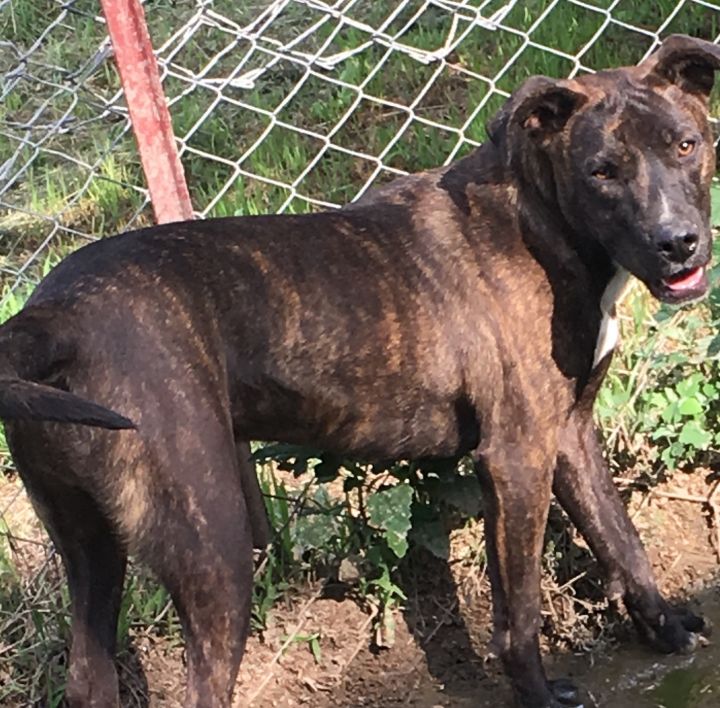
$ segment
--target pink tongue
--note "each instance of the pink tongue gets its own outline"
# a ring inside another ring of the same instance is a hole
[[[699,267],[679,277],[672,279],[666,279],[665,283],[672,291],[679,291],[693,288],[701,282],[704,271],[703,267]]]

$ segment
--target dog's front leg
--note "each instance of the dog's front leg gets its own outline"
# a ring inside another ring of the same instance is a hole
[[[270,543],[271,537],[270,528],[264,501],[264,497],[258,481],[256,466],[252,458],[249,444],[245,441],[236,438],[237,465],[251,529],[254,549],[263,549]]]
[[[494,452],[485,452],[476,459],[483,492],[488,568],[491,583],[494,619],[494,642],[511,681],[518,705],[522,708],[553,708],[565,705],[577,705],[575,688],[565,682],[548,682],[542,665],[539,644],[541,555],[552,486],[552,461],[538,465],[537,456],[518,453],[516,444],[497,446]]]
[[[602,455],[597,433],[589,411],[574,413],[562,434],[553,487],[555,495],[598,559],[607,577],[609,597],[622,597],[633,620],[644,638],[664,652],[692,650],[697,641],[697,633],[704,629],[704,621],[686,610],[670,607],[660,594],[648,559],[638,534],[614,485],[611,475]]]

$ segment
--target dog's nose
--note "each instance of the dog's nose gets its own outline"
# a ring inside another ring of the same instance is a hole
[[[658,250],[664,259],[673,263],[683,263],[689,259],[696,251],[698,244],[699,238],[696,233],[681,233],[674,234],[662,234],[656,243]]]

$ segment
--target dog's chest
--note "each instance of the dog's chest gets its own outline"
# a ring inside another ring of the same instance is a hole
[[[602,316],[592,364],[593,370],[616,347],[619,337],[619,327],[617,319],[616,304],[624,292],[629,280],[629,273],[624,268],[619,268],[607,286],[601,299],[600,307]]]

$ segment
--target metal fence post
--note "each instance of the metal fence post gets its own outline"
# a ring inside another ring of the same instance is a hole
[[[193,219],[193,210],[183,170],[176,147],[171,121],[142,7],[139,0],[101,0],[132,124],[149,190],[153,208],[158,223]]]

